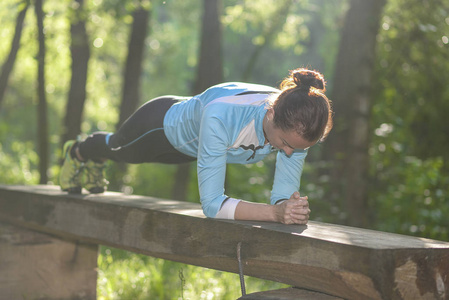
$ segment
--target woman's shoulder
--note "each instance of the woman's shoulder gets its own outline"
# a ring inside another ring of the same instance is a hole
[[[200,100],[204,107],[213,102],[222,102],[230,97],[241,96],[251,94],[272,94],[280,91],[269,86],[262,85],[249,83],[239,82],[226,82],[214,86],[208,89],[201,94],[194,97],[196,100]]]
[[[208,90],[213,89],[220,89],[232,91],[237,91],[237,93],[236,94],[240,92],[250,91],[261,92],[267,92],[269,93],[274,92],[278,92],[279,90],[273,87],[266,85],[253,83],[241,82],[233,81],[235,82],[226,82],[215,85],[209,88]]]

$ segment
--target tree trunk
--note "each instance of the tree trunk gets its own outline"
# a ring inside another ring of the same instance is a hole
[[[219,83],[223,81],[223,69],[221,43],[222,37],[222,31],[220,19],[221,0],[204,0],[204,10],[202,20],[202,27],[198,67],[197,74],[193,90],[194,95],[199,93],[211,86]],[[186,201],[187,197],[188,185],[190,178],[190,163],[186,163],[178,166],[175,178],[172,197],[173,199]]]
[[[204,8],[202,20],[202,28],[200,45],[199,60],[196,79],[193,90],[193,94],[197,94],[200,93],[209,87],[223,81],[223,68],[221,42],[222,38],[222,28],[220,20],[221,12],[221,0],[204,0]]]
[[[48,157],[48,130],[47,107],[47,103],[45,89],[45,56],[46,52],[45,43],[44,27],[43,23],[44,17],[44,13],[42,8],[43,4],[43,0],[35,0],[35,12],[37,20],[39,51],[37,56],[38,64],[38,82],[37,86],[38,90],[38,146],[39,164],[40,184],[46,184],[48,180],[47,172],[49,160]]]
[[[64,124],[62,136],[62,143],[71,139],[76,139],[77,135],[81,132],[81,124],[86,96],[86,88],[88,65],[90,54],[89,43],[85,25],[85,21],[86,15],[83,9],[84,0],[75,0],[76,6],[74,7],[73,18],[71,25],[71,47],[72,69],[72,74]]]
[[[140,102],[140,88],[143,59],[143,54],[145,47],[145,40],[147,36],[147,30],[150,10],[148,8],[140,7],[133,12],[133,21],[130,41],[128,47],[128,53],[125,67],[122,100],[120,108],[120,116],[116,128],[118,129],[137,108]]]
[[[16,59],[17,53],[20,47],[20,41],[22,33],[24,18],[25,20],[26,13],[30,3],[29,0],[25,0],[18,6],[23,6],[22,10],[19,13],[17,17],[15,31],[11,46],[11,49],[7,59],[4,63],[1,71],[0,78],[0,107],[1,107],[7,87],[9,76],[13,68]]]
[[[147,7],[139,6],[133,13],[133,21],[128,48],[128,53],[124,72],[122,97],[119,114],[119,120],[116,126],[117,130],[137,108],[140,102],[140,90],[144,48],[145,50],[145,40],[147,36],[150,11]],[[110,189],[114,190],[121,190],[123,183],[123,177],[127,170],[127,165],[124,163],[117,163],[112,173],[115,173],[111,176],[116,180],[111,181]]]
[[[367,198],[368,178],[368,171],[369,119],[371,108],[371,88],[376,41],[382,10],[385,4],[386,0],[352,0],[346,18],[342,33],[334,78],[333,91],[331,96],[335,113],[335,126],[326,143],[326,158],[332,160],[335,164],[331,172],[331,178],[333,186],[330,197],[345,203],[349,224],[355,226],[368,226]]]

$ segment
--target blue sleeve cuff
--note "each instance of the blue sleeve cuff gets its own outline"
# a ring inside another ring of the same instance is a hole
[[[227,197],[229,196],[223,195],[209,201],[202,201],[202,208],[205,215],[210,218],[215,218],[225,200],[229,198]]]

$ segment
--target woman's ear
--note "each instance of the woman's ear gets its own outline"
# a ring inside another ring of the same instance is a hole
[[[269,120],[273,120],[274,119],[274,115],[275,111],[274,113],[274,107],[273,109],[272,107],[268,109],[267,113],[267,117]]]

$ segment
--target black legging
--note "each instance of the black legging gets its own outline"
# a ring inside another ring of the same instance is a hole
[[[196,158],[186,155],[176,150],[170,143],[166,137],[163,128],[163,122],[165,114],[172,105],[186,98],[171,96],[164,96],[148,101],[143,105],[132,115],[126,120],[116,133],[112,134],[105,132],[96,132],[91,135],[84,141],[79,143],[79,149],[81,156],[85,159],[91,159],[97,161],[106,158],[114,161],[138,164],[138,163],[153,162],[176,164],[188,162],[196,160]]]

